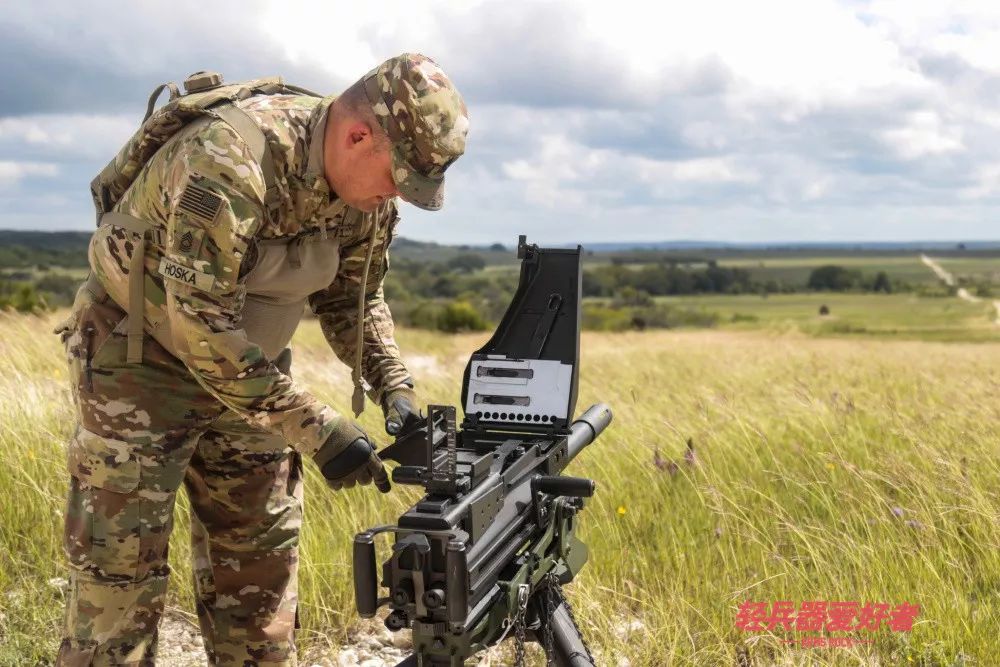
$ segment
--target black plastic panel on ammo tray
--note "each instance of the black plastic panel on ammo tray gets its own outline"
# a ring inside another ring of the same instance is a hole
[[[466,407],[473,363],[492,358],[488,355],[503,355],[509,360],[551,360],[571,365],[571,381],[564,391],[567,418],[552,419],[547,414],[540,424],[538,419],[513,423],[508,420],[492,419],[489,412],[480,416],[466,412],[462,428],[473,432],[496,431],[543,433],[564,433],[573,417],[577,397],[582,285],[581,262],[582,246],[571,249],[543,248],[527,243],[524,235],[519,238],[518,256],[522,261],[518,286],[507,310],[491,339],[471,356],[463,377],[462,405]],[[496,377],[523,377],[531,381],[530,371],[509,370],[509,375],[497,368]],[[497,401],[514,399],[502,396],[488,396]],[[494,411],[502,411],[501,407],[494,407]]]

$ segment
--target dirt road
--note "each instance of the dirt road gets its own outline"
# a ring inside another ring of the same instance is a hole
[[[954,276],[940,265],[937,261],[929,257],[925,254],[921,254],[921,261],[933,271],[944,284],[950,287],[957,287],[957,282]],[[956,296],[961,299],[973,303],[977,303],[983,300],[972,294],[965,287],[959,287],[956,291]],[[992,303],[996,314],[994,322],[1000,327],[1000,300],[993,300]]]

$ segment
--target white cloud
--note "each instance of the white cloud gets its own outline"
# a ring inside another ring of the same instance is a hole
[[[850,6],[828,0],[760,0],[756,2],[734,2],[722,0],[703,0],[697,3],[673,1],[653,4],[634,2],[586,2],[587,25],[593,38],[606,40],[619,49],[624,70],[634,77],[637,89],[669,85],[662,77],[665,69],[713,59],[732,73],[738,85],[735,100],[742,104],[766,100],[779,100],[790,106],[785,112],[804,111],[824,103],[843,102],[878,89],[924,85],[919,75],[900,53],[896,45],[858,19]]]
[[[564,209],[601,208],[626,202],[629,197],[664,199],[683,199],[691,193],[684,189],[689,186],[706,187],[757,182],[759,176],[752,169],[739,165],[733,157],[715,157],[684,160],[663,160],[634,155],[615,149],[592,148],[573,141],[565,135],[546,135],[537,139],[538,150],[527,157],[505,162],[500,166],[505,176],[522,185],[525,198],[530,202],[547,207]]]
[[[974,176],[974,184],[962,189],[960,194],[963,198],[975,200],[987,198],[995,195],[1000,194],[1000,162],[995,162],[982,165],[976,169]]]
[[[738,166],[732,157],[716,158],[712,157],[677,161],[653,160],[642,158],[632,158],[627,161],[635,167],[640,180],[645,183],[654,184],[669,181],[684,183],[720,184],[729,183],[751,183],[759,180],[759,175],[751,170]]]
[[[55,177],[59,172],[57,165],[51,163],[33,162],[19,162],[2,160],[0,163],[0,187],[6,187],[14,184],[29,176]]]
[[[287,59],[292,62],[308,60],[318,63],[322,68],[339,76],[346,81],[353,81],[384,58],[373,49],[366,30],[378,24],[383,9],[376,3],[318,3],[301,0],[285,0],[267,3],[258,16],[256,24],[264,36],[280,46]],[[420,15],[415,11],[414,18]]]
[[[886,144],[901,157],[907,160],[964,150],[961,127],[945,126],[939,114],[933,111],[923,111],[910,114],[904,126],[883,132],[882,137]]]
[[[1000,6],[996,2],[956,0],[720,0],[647,2],[592,0],[446,2],[442,0],[388,0],[363,3],[260,0],[127,5],[95,0],[97,7],[40,0],[14,5],[0,20],[0,51],[16,49],[16,65],[0,71],[0,87],[24,91],[42,76],[46,84],[0,102],[0,180],[32,195],[0,211],[0,226],[32,226],[44,221],[79,220],[80,228],[90,224],[87,184],[136,127],[147,90],[168,77],[177,80],[195,68],[220,68],[228,79],[276,74],[322,91],[336,91],[385,58],[404,51],[423,51],[438,59],[466,95],[472,122],[467,154],[449,172],[446,208],[436,215],[407,209],[404,235],[457,242],[509,241],[516,226],[546,238],[731,238],[735,240],[907,237],[992,236],[1000,202],[1000,171],[994,149],[1000,142]],[[31,211],[42,193],[53,195],[44,212]]]
[[[0,150],[6,153],[27,148],[34,148],[41,151],[57,152],[64,159],[70,156],[108,160],[136,129],[140,119],[127,116],[112,115],[45,114],[36,116],[0,118]]]

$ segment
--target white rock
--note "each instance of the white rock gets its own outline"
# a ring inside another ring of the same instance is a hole
[[[59,590],[64,590],[68,588],[69,582],[64,578],[60,577],[56,577],[48,580],[48,585]]]
[[[632,633],[642,631],[645,627],[644,623],[640,620],[636,618],[633,618],[618,624],[615,628],[615,634],[621,637],[623,637]]]
[[[356,667],[360,662],[358,654],[354,649],[349,648],[341,651],[337,658],[337,663],[338,667]]]

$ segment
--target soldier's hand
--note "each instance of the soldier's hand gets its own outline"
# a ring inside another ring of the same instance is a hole
[[[367,434],[355,422],[345,419],[313,456],[329,486],[335,490],[374,483],[377,489],[383,493],[388,493],[391,488],[386,470]]]
[[[423,425],[423,417],[417,408],[418,404],[414,390],[410,386],[402,385],[386,393],[383,399],[383,409],[385,417],[385,428],[388,435],[399,436]]]

